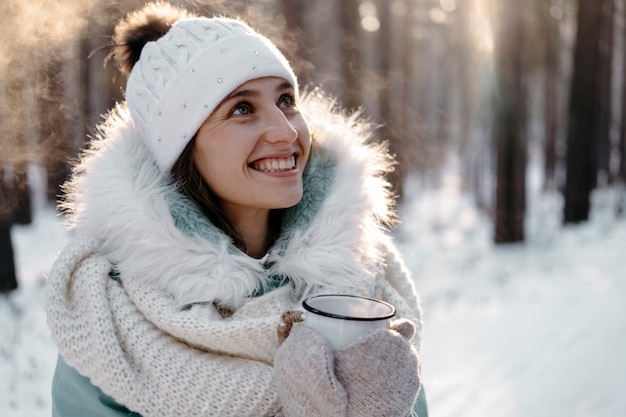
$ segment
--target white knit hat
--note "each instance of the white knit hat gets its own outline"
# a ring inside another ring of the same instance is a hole
[[[126,99],[131,116],[162,171],[168,173],[186,146],[206,119],[228,94],[247,81],[261,77],[274,76],[282,78],[292,84],[298,94],[297,79],[288,62],[274,44],[241,21],[227,18],[195,18],[180,20],[163,36],[157,40],[146,44],[128,79],[126,89]]]

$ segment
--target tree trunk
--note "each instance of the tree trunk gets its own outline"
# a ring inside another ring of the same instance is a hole
[[[389,2],[385,0],[377,0],[376,5],[380,27],[377,33],[377,48],[378,64],[376,72],[379,80],[378,92],[380,128],[379,133],[380,139],[388,143],[390,152],[398,162],[394,170],[389,173],[387,178],[397,198],[401,202],[403,195],[403,184],[406,173],[405,159],[406,155],[406,148],[402,145],[403,133],[398,121],[395,117],[394,111],[397,107],[391,108],[393,104],[391,98],[392,94],[390,88],[393,84],[392,80],[394,76],[392,63],[393,57],[392,52],[392,19]]]
[[[27,174],[29,159],[29,155],[33,154],[32,150],[33,144],[27,143],[26,126],[26,109],[24,97],[24,68],[15,61],[8,71],[9,80],[8,89],[8,100],[10,112],[10,124],[8,152],[11,158],[9,162],[12,179],[8,179],[15,199],[13,209],[13,224],[30,224],[32,220],[32,214],[30,188]]]
[[[497,94],[499,98],[495,123],[496,159],[496,198],[494,239],[496,243],[504,243],[522,241],[524,236],[525,190],[526,146],[525,140],[526,98],[523,81],[524,67],[524,36],[523,13],[517,6],[513,7],[516,3],[510,1],[500,5],[502,9],[501,18],[502,26],[499,37],[500,43],[496,52],[498,88]]]
[[[0,223],[0,293],[7,293],[16,289],[18,285],[15,268],[13,248],[10,233],[11,227]]]
[[[310,1],[279,0],[279,8],[286,20],[286,24],[289,30],[293,34],[297,49],[295,59],[291,62],[298,77],[299,84],[305,86],[314,82],[314,68],[312,64],[310,38],[307,33],[306,17]]]
[[[342,54],[341,69],[341,76],[344,89],[342,96],[342,103],[345,108],[350,110],[354,110],[362,106],[362,98],[360,94],[361,82],[361,74],[359,48],[359,33],[360,21],[357,0],[344,0],[340,6],[340,22],[342,35],[341,56]]]
[[[610,180],[610,156],[611,146],[610,135],[612,116],[612,105],[611,86],[613,59],[613,54],[614,0],[605,0],[601,12],[601,17],[599,38],[598,45],[598,70],[596,75],[598,88],[597,97],[597,103],[595,107],[597,124],[594,145],[594,167],[592,180],[594,185],[599,181],[606,182]]]
[[[70,156],[68,149],[74,139],[69,133],[72,129],[67,129],[68,121],[65,116],[68,110],[64,100],[64,87],[62,81],[62,62],[51,58],[44,64],[39,72],[39,84],[37,100],[39,119],[39,126],[40,144],[44,157],[42,161],[47,175],[47,181],[46,196],[49,201],[54,201],[60,193],[60,187],[65,181],[69,174],[67,162]]]
[[[602,8],[605,0],[597,0],[591,1],[579,0],[577,18],[578,24],[574,54],[574,64],[570,99],[567,138],[566,177],[564,215],[563,220],[565,224],[585,221],[589,218],[590,202],[590,194],[595,181],[593,167],[593,142],[594,136],[597,132],[597,113],[595,109],[598,102],[599,89],[597,84],[599,65],[599,38]]]
[[[618,175],[623,185],[626,185],[626,28],[622,28],[623,39],[624,37],[622,54],[624,62],[622,64],[622,86],[621,93],[622,91],[621,100],[621,119],[619,143],[620,155],[621,156]],[[622,0],[622,5],[623,21],[626,22],[626,0]]]
[[[622,47],[621,56],[622,54],[621,79],[622,85],[620,99],[621,108],[617,142],[616,146],[620,156],[619,164],[615,173],[614,181],[618,186],[618,197],[616,207],[616,214],[623,215],[626,210],[626,120],[626,62],[623,61],[626,59],[626,28],[622,25],[620,34],[622,39]],[[626,0],[621,0],[619,4],[621,8],[622,17],[622,21],[626,23]]]
[[[414,38],[412,34],[412,23],[413,15],[410,2],[403,0],[405,12],[402,16],[394,15],[395,20],[392,24],[397,28],[393,34],[390,47],[397,45],[392,49],[394,53],[394,66],[392,74],[391,95],[392,99],[390,105],[392,122],[395,129],[392,135],[397,162],[394,179],[400,201],[403,196],[403,185],[411,169],[419,159],[419,141],[420,141],[417,117],[412,101],[411,92],[414,57],[412,53],[414,44]]]
[[[15,174],[15,167],[16,159],[20,149],[17,140],[21,139],[16,133],[17,127],[23,124],[14,118],[15,113],[23,117],[23,112],[15,112],[9,111],[15,105],[21,105],[19,98],[22,93],[22,85],[17,76],[21,70],[12,65],[8,67],[5,73],[7,79],[0,79],[0,101],[5,102],[7,106],[0,106],[0,133],[4,140],[2,145],[3,149],[0,153],[0,293],[7,293],[17,288],[18,284],[16,279],[13,248],[10,230],[16,219],[17,208],[29,200],[24,201],[23,196],[28,194],[18,192]],[[21,214],[26,214],[30,217],[30,212]]]
[[[548,190],[552,190],[556,189],[557,140],[559,127],[559,109],[560,105],[558,84],[560,75],[559,55],[560,45],[559,26],[557,20],[552,17],[549,10],[550,5],[548,2],[547,7],[542,7],[540,11],[542,17],[546,25],[547,37],[546,35],[545,56],[544,121],[545,136],[544,147],[545,160],[544,167],[545,179],[544,188]]]
[[[13,221],[14,207],[11,203],[11,186],[5,181],[4,174],[4,170],[2,158],[0,158],[0,293],[6,293],[16,289],[18,285],[15,270],[13,248],[10,231]]]

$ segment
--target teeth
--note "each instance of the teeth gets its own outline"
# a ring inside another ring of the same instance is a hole
[[[293,169],[295,168],[295,158],[293,155],[289,157],[284,159],[264,159],[260,161],[255,162],[253,166],[254,169],[265,172],[280,172]]]

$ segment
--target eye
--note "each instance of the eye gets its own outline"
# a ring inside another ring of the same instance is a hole
[[[291,94],[284,94],[280,97],[279,104],[282,108],[293,109],[296,107],[295,103],[295,99],[293,95]]]
[[[233,115],[247,115],[252,113],[253,112],[253,108],[251,104],[247,102],[240,102],[235,105],[231,113]]]

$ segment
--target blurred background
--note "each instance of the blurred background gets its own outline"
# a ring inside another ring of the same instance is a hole
[[[364,108],[365,114],[380,123],[379,139],[388,141],[400,164],[390,178],[401,201],[405,191],[405,178],[415,173],[423,182],[436,185],[448,158],[458,156],[464,188],[473,194],[477,206],[493,217],[493,238],[498,243],[524,240],[525,181],[529,161],[539,161],[544,189],[564,193],[563,223],[587,220],[590,194],[597,187],[623,187],[625,173],[626,113],[624,20],[626,13],[625,0],[339,0],[254,0],[172,1],[202,15],[222,14],[240,16],[276,41],[293,61],[303,86],[320,87],[336,95],[346,109]],[[45,198],[52,201],[60,195],[59,185],[68,177],[69,161],[75,158],[101,117],[116,101],[123,100],[124,81],[111,62],[105,63],[113,25],[122,16],[142,5],[144,1],[70,0],[3,0],[0,6],[0,136],[2,153],[0,157],[0,214],[3,243],[11,223],[24,224],[31,220],[29,177],[35,169],[45,174]],[[615,210],[623,211],[623,197]]]
[[[626,0],[171,0],[198,14],[240,16],[272,39],[290,56],[304,88],[321,88],[335,95],[347,111],[361,111],[380,126],[377,137],[388,142],[399,163],[389,179],[398,197],[401,224],[394,233],[421,294],[424,308],[423,369],[432,416],[620,417],[626,415],[626,361],[622,360],[626,344],[626,261],[622,255],[626,242],[626,28]],[[0,294],[0,366],[0,404],[0,415],[23,416],[50,415],[49,388],[57,352],[45,323],[43,279],[68,236],[54,207],[72,165],[109,108],[122,99],[125,81],[107,58],[113,27],[120,17],[146,3],[138,0],[1,0],[0,5]]]

